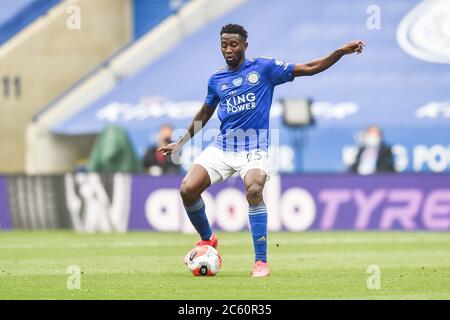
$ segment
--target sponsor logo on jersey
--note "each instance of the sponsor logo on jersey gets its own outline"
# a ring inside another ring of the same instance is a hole
[[[228,88],[226,84],[223,84],[221,87],[221,91],[223,91],[227,89]]]
[[[251,71],[247,76],[247,82],[252,85],[258,84],[260,79],[260,78],[259,74],[255,71]]]
[[[231,97],[225,99],[227,111],[228,114],[232,113],[236,113],[245,110],[250,110],[255,108],[256,106],[256,96],[254,93],[250,92],[249,93]]]

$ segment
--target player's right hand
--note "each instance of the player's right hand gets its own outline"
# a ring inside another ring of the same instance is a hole
[[[164,157],[166,157],[171,154],[178,151],[179,147],[178,143],[174,142],[176,143],[171,143],[165,146],[158,148],[157,151],[162,153]]]

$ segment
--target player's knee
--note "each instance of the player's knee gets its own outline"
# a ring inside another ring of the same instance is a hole
[[[256,185],[251,185],[247,188],[246,192],[246,196],[249,203],[257,202],[261,200],[262,200],[262,188],[258,185],[254,184]]]
[[[191,203],[193,202],[199,197],[198,190],[195,186],[190,183],[183,181],[180,187],[180,195],[183,200],[184,203]]]

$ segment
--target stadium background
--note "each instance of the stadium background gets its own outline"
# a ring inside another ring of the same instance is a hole
[[[344,58],[329,70],[317,76],[297,79],[276,89],[271,114],[271,127],[279,130],[280,144],[271,153],[278,155],[279,174],[269,181],[263,193],[269,208],[269,230],[299,232],[310,230],[450,231],[450,57],[449,36],[450,6],[446,0],[351,1],[267,0],[52,0],[0,1],[0,230],[72,229],[81,233],[149,230],[192,233],[193,229],[186,217],[178,192],[183,173],[205,145],[205,140],[184,155],[181,176],[150,177],[145,173],[120,172],[108,174],[82,171],[89,160],[97,138],[111,124],[125,129],[137,157],[142,158],[147,147],[152,144],[161,125],[170,122],[176,129],[186,128],[204,99],[207,79],[223,62],[219,49],[218,34],[221,26],[229,22],[241,23],[249,32],[247,56],[271,56],[289,62],[303,62],[325,55],[349,40],[362,39],[368,44],[363,55]],[[215,229],[232,232],[248,230],[247,206],[240,178],[232,178],[225,183],[211,187],[204,195],[208,216]],[[355,155],[360,131],[370,124],[382,126],[387,142],[393,146],[396,174],[360,176],[348,173],[348,166]],[[282,99],[312,99],[313,125],[301,129],[284,126]],[[218,120],[215,115],[204,129],[218,127]],[[379,27],[372,26],[378,12],[381,18]]]

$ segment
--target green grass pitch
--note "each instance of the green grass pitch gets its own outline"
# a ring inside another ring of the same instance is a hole
[[[251,237],[248,232],[236,233],[218,233],[220,251],[223,258],[223,268],[216,277],[193,277],[182,262],[185,253],[193,247],[197,236],[174,233],[132,232],[125,234],[80,234],[64,231],[38,232],[14,231],[0,233],[0,299],[229,299],[450,299],[450,233],[384,232],[331,232],[269,233],[269,261],[272,273],[269,278],[253,278],[249,277],[253,255]],[[67,289],[67,280],[72,275],[66,272],[71,264],[81,268],[80,289]],[[367,270],[373,264],[380,268],[380,289],[367,289],[368,278],[372,276]]]

